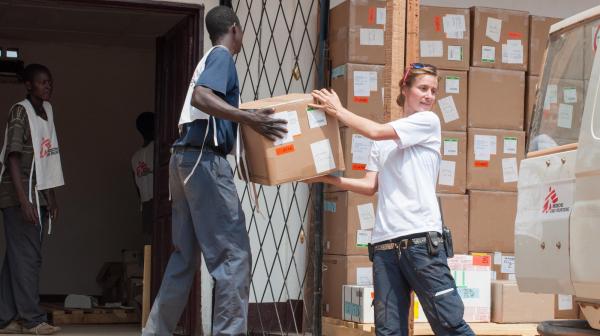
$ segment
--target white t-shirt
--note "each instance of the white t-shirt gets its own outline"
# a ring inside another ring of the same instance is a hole
[[[435,113],[429,111],[415,113],[408,117],[399,119],[389,123],[395,130],[400,140],[377,141],[373,143],[367,170],[378,172],[378,204],[375,224],[372,235],[372,244],[406,235],[432,231],[442,232],[442,225],[436,193],[436,185],[441,157],[440,151],[441,143],[441,128],[439,118]]]
[[[147,202],[153,198],[153,185],[154,181],[153,174],[154,146],[154,142],[151,143],[137,151],[133,156],[131,162],[136,184],[139,190],[141,202]]]

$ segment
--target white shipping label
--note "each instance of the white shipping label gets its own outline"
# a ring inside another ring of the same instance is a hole
[[[447,138],[449,139],[444,139],[443,144],[443,155],[446,156],[457,156],[458,154],[458,139],[454,138]]]
[[[572,310],[573,308],[573,300],[571,295],[558,294],[558,310]]]
[[[448,96],[446,97],[438,100],[438,104],[442,113],[443,118],[445,123],[448,123],[459,119],[459,115],[452,96]]]
[[[370,85],[370,91],[377,91],[378,89],[378,79],[377,72],[373,71],[369,71]]]
[[[508,274],[508,280],[510,281],[514,281],[518,280],[516,278],[516,274]]]
[[[518,180],[518,176],[517,159],[515,158],[504,158],[502,159],[503,181],[504,183],[508,183],[517,182]]]
[[[463,39],[464,37],[464,31],[454,31],[456,32],[452,32],[446,33],[446,38],[449,39]]]
[[[502,44],[502,63],[509,64],[523,64],[523,47],[521,44],[517,45],[513,44]],[[516,40],[519,41],[521,40]]]
[[[357,267],[356,272],[357,285],[372,285],[373,283],[372,271],[372,267]]]
[[[502,256],[501,267],[501,273],[508,274],[514,274],[515,272],[515,257],[513,256]]]
[[[483,135],[478,135],[476,134],[474,138],[474,155],[476,161],[490,161],[490,142],[487,136]]]
[[[327,125],[327,121],[326,114],[324,111],[318,109],[308,108],[307,110],[307,114],[310,128],[317,128],[322,127]]]
[[[316,169],[316,173],[321,173],[332,170],[336,168],[336,166],[331,147],[329,139],[325,139],[311,144],[311,150],[313,159]]]
[[[447,59],[451,61],[462,61],[463,59],[463,47],[461,46],[448,46],[448,48]]]
[[[488,37],[497,43],[501,42],[500,41],[500,38],[502,26],[502,20],[490,17],[489,16],[487,20],[486,31],[486,36]]]
[[[438,184],[448,186],[454,186],[455,182],[455,178],[456,162],[453,161],[441,160],[440,165],[439,171]]]
[[[370,71],[354,71],[353,75],[354,85],[353,83],[354,95],[356,97],[369,97],[371,90],[371,76]]]
[[[495,47],[491,46],[482,46],[482,52],[481,61],[487,63],[494,63],[495,61]]]
[[[517,154],[517,149],[518,141],[516,137],[504,137],[503,152],[505,154]]]
[[[562,128],[566,128],[570,129],[572,126],[572,124],[573,106],[568,104],[560,104],[558,109],[557,126]]]
[[[486,137],[489,143],[489,150],[491,155],[496,155],[497,153],[497,137],[493,135],[488,135],[484,137]]]
[[[386,8],[377,8],[376,15],[376,24],[386,24]]]
[[[360,247],[366,247],[371,241],[371,235],[372,231],[370,230],[357,230],[357,232],[356,245]]]
[[[577,89],[572,87],[568,88],[564,88],[563,91],[563,99],[564,103],[572,104],[577,103]]]
[[[286,127],[288,131],[284,137],[273,142],[276,146],[295,141],[294,140],[294,136],[301,134],[300,121],[299,123],[298,115],[296,111],[281,111],[283,112],[278,112],[271,115],[272,118],[277,119],[282,119],[287,121]]]
[[[375,217],[373,203],[366,203],[364,204],[357,205],[357,208],[359,219],[361,229],[364,230],[373,229],[375,221]]]
[[[363,164],[367,164],[370,156],[371,148],[373,141],[359,134],[352,134],[352,145],[351,149],[352,157],[352,163]]]
[[[495,265],[501,265],[502,263],[502,253],[500,252],[494,252],[493,259],[494,266]]]
[[[448,14],[443,17],[443,26],[445,34],[457,32],[462,32],[466,31],[465,16],[463,15]]]
[[[558,103],[558,89],[557,85],[550,84],[547,86],[546,93],[544,103],[544,109],[549,109],[551,105],[551,104],[555,104]]]
[[[434,40],[432,41],[420,41],[420,56],[423,57],[443,57],[443,42],[438,40]]]
[[[384,44],[384,29],[378,29],[360,28],[360,45],[383,46]]]
[[[460,78],[456,76],[447,76],[445,79],[445,89],[446,93],[457,94],[461,93],[460,92]]]

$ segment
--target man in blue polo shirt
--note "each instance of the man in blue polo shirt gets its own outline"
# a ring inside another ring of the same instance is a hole
[[[198,248],[202,253],[209,271],[215,281],[212,335],[246,335],[247,321],[251,263],[251,252],[245,224],[245,218],[233,179],[233,172],[225,156],[234,148],[238,123],[246,124],[273,141],[287,133],[285,121],[272,118],[273,109],[264,109],[251,113],[239,110],[239,85],[233,56],[241,51],[243,34],[238,19],[231,8],[219,5],[206,14],[206,26],[214,47],[203,57],[194,73],[179,122],[181,135],[174,145],[170,165],[170,184],[172,200],[172,236],[174,249],[166,269],[162,283],[142,335],[172,335],[187,301],[195,273],[199,266]]]

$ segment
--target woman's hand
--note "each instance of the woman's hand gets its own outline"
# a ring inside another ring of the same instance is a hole
[[[312,90],[312,97],[318,102],[315,104],[309,104],[310,107],[322,110],[328,114],[332,116],[337,118],[341,112],[344,108],[341,103],[338,96],[334,90],[320,89],[322,90]]]

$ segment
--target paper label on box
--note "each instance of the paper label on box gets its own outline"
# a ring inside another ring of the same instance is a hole
[[[327,125],[327,121],[326,114],[324,111],[318,109],[314,109],[309,107],[308,109],[307,107],[307,115],[309,123],[309,127],[312,129],[313,128],[317,128],[322,127]]]
[[[336,168],[336,166],[329,139],[325,139],[320,141],[315,142],[310,145],[314,164],[316,168],[316,172],[320,173],[332,170]]]
[[[518,141],[516,137],[504,137],[503,152],[505,154],[517,154],[517,141]]]
[[[476,134],[474,138],[474,153],[476,161],[490,161],[490,142],[488,136],[482,135],[478,135]]]
[[[516,158],[503,158],[502,161],[503,178],[503,182],[506,183],[517,182],[518,180],[518,173],[517,162]]]
[[[373,203],[366,203],[364,204],[357,205],[357,208],[360,226],[362,230],[373,229],[375,221],[375,217]]]
[[[447,60],[452,61],[462,61],[463,59],[463,47],[461,46],[448,46]]]
[[[356,245],[359,247],[366,247],[371,241],[371,230],[357,230],[357,238]]]
[[[492,271],[490,272],[491,276],[490,278],[492,281],[497,280],[497,276],[495,271]]]
[[[523,64],[523,46],[520,44],[516,45],[514,44],[502,44],[502,63],[511,64]],[[520,40],[516,40],[516,41],[520,43]]]
[[[452,32],[446,33],[446,38],[449,39],[463,39],[464,37],[464,32],[462,31],[454,31],[456,32]]]
[[[432,41],[420,41],[420,56],[423,57],[443,57],[443,42],[438,40],[434,40]]]
[[[510,281],[514,281],[518,280],[516,278],[516,274],[512,273],[514,274],[508,274],[508,280]]]
[[[370,91],[377,91],[378,89],[378,79],[377,72],[373,71],[369,71],[370,89]]]
[[[546,90],[546,94],[544,102],[544,109],[549,109],[551,105],[552,104],[556,104],[558,101],[558,97],[557,99],[558,93],[558,89],[557,85],[549,84]]]
[[[324,203],[324,209],[326,212],[330,212],[335,213],[336,211],[336,202],[325,200]]]
[[[496,265],[501,265],[502,263],[502,253],[500,252],[494,252],[493,259],[493,264]]]
[[[563,99],[564,103],[572,104],[577,103],[577,89],[572,87],[568,87],[570,88],[564,88],[563,91]]]
[[[515,272],[515,257],[513,256],[502,256],[501,271],[501,273],[510,274],[514,274]]]
[[[346,74],[346,66],[345,64],[336,67],[332,69],[332,79],[334,79],[338,77],[345,76]]]
[[[275,141],[273,145],[278,146],[286,143],[293,142],[294,138],[293,137],[301,134],[301,130],[297,112],[295,111],[281,111],[283,112],[278,112],[271,115],[272,118],[277,119],[282,119],[287,121],[286,127],[288,131],[284,137]]]
[[[367,164],[369,159],[370,154],[373,141],[359,134],[353,134],[352,137],[351,154],[352,152],[352,163]]]
[[[384,29],[378,29],[360,28],[360,45],[379,46],[384,46]]]
[[[456,76],[446,76],[445,81],[445,89],[446,93],[459,94],[460,92],[460,78]]]
[[[570,295],[558,294],[558,310],[572,310],[573,308],[573,303],[572,296]]]
[[[438,184],[448,186],[454,186],[455,176],[456,162],[453,161],[441,160],[440,164],[438,180]]]
[[[386,8],[377,8],[376,17],[376,24],[386,24]]]
[[[354,82],[353,86],[354,90],[354,97],[369,97],[371,90],[371,76],[370,71],[353,71],[353,78]]]
[[[463,33],[466,29],[465,19],[464,15],[448,14],[443,17],[443,23],[444,31],[447,35],[447,38],[462,38]],[[455,37],[460,35],[462,37]]]
[[[496,155],[497,153],[497,137],[494,135],[488,135],[484,137],[486,137],[489,143],[489,150],[491,155]]]
[[[491,17],[488,17],[487,21],[486,30],[486,36],[491,39],[497,43],[501,42],[500,41],[500,38],[502,26],[502,20]]]
[[[570,129],[572,126],[572,124],[573,106],[568,104],[560,104],[558,109],[557,126],[562,128],[566,128]]]
[[[372,285],[373,281],[372,274],[372,267],[359,267],[356,269],[356,273],[357,285]]]
[[[481,61],[487,63],[494,63],[495,61],[495,47],[493,46],[482,46],[482,52]]]
[[[458,142],[459,142],[457,138],[448,138],[443,140],[443,155],[446,156],[457,156],[458,154]]]
[[[438,104],[442,113],[443,118],[445,123],[448,123],[459,119],[459,115],[457,110],[452,96],[448,96],[446,97],[438,100]]]

